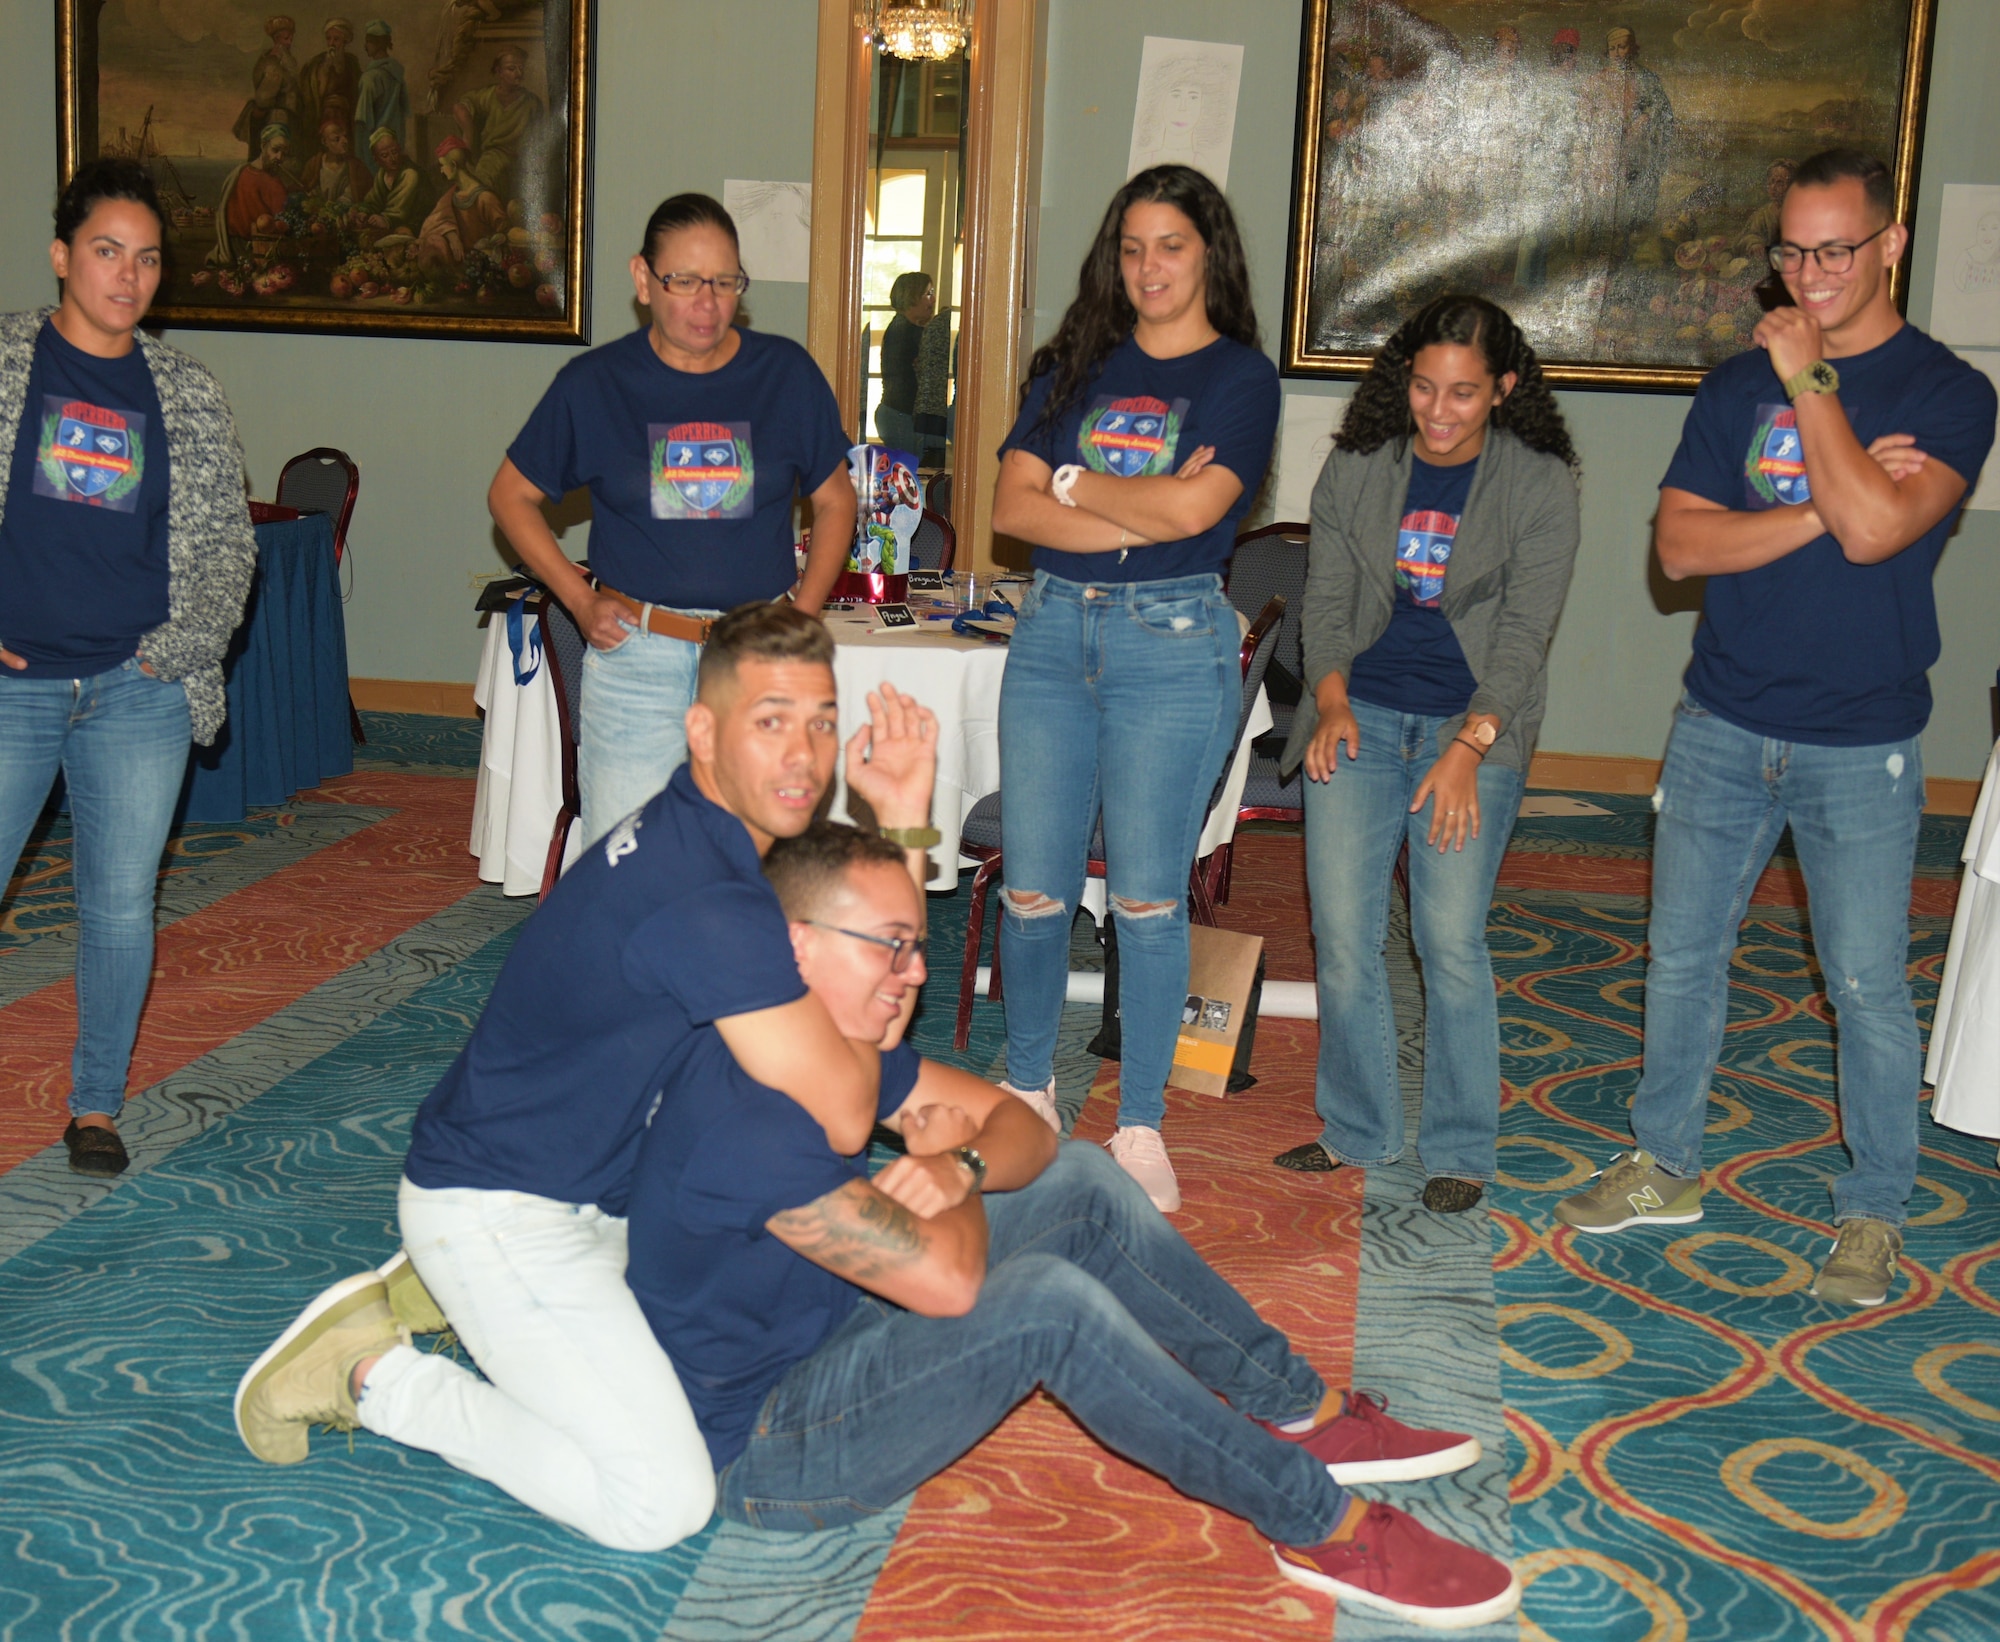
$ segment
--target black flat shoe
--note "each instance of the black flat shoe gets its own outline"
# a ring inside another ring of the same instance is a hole
[[[1452,1177],[1435,1177],[1426,1182],[1422,1195],[1423,1206],[1436,1213],[1447,1214],[1461,1213],[1475,1206],[1483,1196],[1483,1185],[1478,1182],[1462,1180]]]
[[[1279,1167],[1303,1173],[1331,1173],[1343,1167],[1340,1161],[1332,1157],[1318,1141],[1311,1141],[1279,1154],[1273,1161]]]
[[[69,1168],[74,1172],[100,1178],[111,1178],[123,1173],[130,1159],[122,1140],[114,1129],[98,1125],[81,1125],[72,1118],[62,1136],[68,1151]]]

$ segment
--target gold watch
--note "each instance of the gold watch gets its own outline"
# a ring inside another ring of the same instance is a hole
[[[882,827],[878,829],[881,836],[896,845],[907,850],[926,850],[934,847],[942,841],[942,833],[937,827],[928,825],[920,827],[902,828]]]

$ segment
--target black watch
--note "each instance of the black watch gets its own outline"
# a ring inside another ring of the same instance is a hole
[[[973,1183],[975,1190],[983,1190],[988,1165],[981,1153],[969,1145],[962,1145],[951,1150],[950,1155],[970,1170],[974,1178]]]

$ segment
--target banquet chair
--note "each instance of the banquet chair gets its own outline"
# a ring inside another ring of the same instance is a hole
[[[336,567],[345,555],[347,530],[358,494],[359,468],[345,452],[333,447],[317,447],[290,458],[281,471],[275,500],[282,506],[305,512],[326,513],[332,520]],[[366,735],[350,693],[350,731],[354,743],[365,743]]]
[[[984,939],[985,906],[989,886],[1004,881],[1002,842],[1002,793],[992,793],[978,801],[964,819],[959,848],[961,854],[980,862],[974,877],[960,981],[954,1039],[955,1048],[963,1051],[969,1039],[977,967]],[[1277,644],[1285,609],[1285,599],[1273,596],[1244,633],[1238,656],[1242,680],[1241,704],[1229,755],[1210,795],[1208,809],[1211,814],[1222,795]],[[1207,860],[1192,863],[1189,878],[1189,918],[1206,926],[1216,923],[1217,851]],[[1094,824],[1087,860],[1088,877],[1106,877],[1106,855],[1101,810]],[[988,997],[996,1001],[1002,997],[998,924],[997,917]]]
[[[539,899],[546,899],[560,875],[571,829],[581,815],[577,767],[581,688],[586,642],[571,613],[554,596],[543,593],[538,622],[543,641],[544,664],[549,668],[558,716],[562,801],[547,854]]]
[[[1309,524],[1282,521],[1240,535],[1235,543],[1227,584],[1231,600],[1246,618],[1254,616],[1272,595],[1282,595],[1287,601],[1286,617],[1264,687],[1274,720],[1272,729],[1257,739],[1263,750],[1274,754],[1282,749],[1304,687],[1301,621],[1308,560]]]
[[[911,542],[911,568],[948,572],[952,569],[955,557],[955,530],[945,516],[926,507],[922,511],[920,520]]]
[[[950,516],[953,481],[952,473],[948,470],[934,475],[929,481],[925,497],[925,506],[947,520]]]

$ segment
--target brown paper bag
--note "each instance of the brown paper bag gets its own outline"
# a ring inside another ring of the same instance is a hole
[[[1189,989],[1168,1083],[1193,1092],[1219,1096],[1225,1094],[1237,1043],[1243,1029],[1263,943],[1263,938],[1196,924],[1190,928],[1191,950]]]

